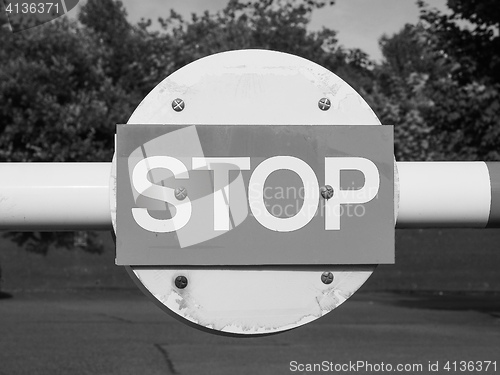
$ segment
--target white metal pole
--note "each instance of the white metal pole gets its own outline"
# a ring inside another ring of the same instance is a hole
[[[112,163],[0,163],[0,230],[8,231],[112,230],[109,200],[109,183]],[[500,163],[468,162],[398,162],[399,185],[400,196],[397,223],[397,228],[452,227],[500,227]]]
[[[397,228],[454,227],[500,227],[500,163],[470,162],[397,162],[398,169],[400,196],[397,224]]]
[[[55,231],[78,230],[112,230],[109,202],[109,182],[111,171],[111,163],[0,163],[0,230],[21,231]]]

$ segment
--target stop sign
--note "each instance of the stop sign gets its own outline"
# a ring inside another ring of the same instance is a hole
[[[195,326],[216,333],[248,335],[280,332],[313,321],[339,306],[365,282],[379,263],[394,263],[395,186],[392,126],[360,126],[381,124],[367,104],[348,84],[321,66],[293,55],[264,50],[242,50],[217,54],[198,60],[173,73],[148,94],[125,125],[118,125],[115,157],[113,161],[111,204],[117,251],[116,263],[125,266],[142,290],[167,312]]]

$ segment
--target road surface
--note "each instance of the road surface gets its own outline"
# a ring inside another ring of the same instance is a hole
[[[10,375],[105,374],[232,374],[353,373],[353,363],[360,364],[357,373],[367,373],[366,366],[372,365],[372,372],[387,373],[389,364],[395,373],[398,365],[406,365],[405,374],[430,374],[429,365],[439,364],[439,374],[476,373],[453,371],[453,361],[478,361],[497,361],[495,372],[492,364],[484,371],[487,362],[482,363],[482,373],[500,373],[500,299],[498,295],[484,294],[475,296],[447,295],[423,295],[359,292],[334,312],[306,326],[281,334],[249,339],[233,338],[208,334],[189,327],[165,314],[137,290],[88,290],[74,292],[26,293],[0,299],[0,374]],[[447,361],[451,361],[451,371],[444,370]]]

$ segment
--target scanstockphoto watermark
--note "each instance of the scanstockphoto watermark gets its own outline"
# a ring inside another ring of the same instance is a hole
[[[419,363],[409,364],[411,363],[401,364],[403,363],[394,364],[382,362],[374,363],[367,361],[351,361],[343,363],[336,363],[325,360],[325,361],[314,363],[303,363],[296,361],[290,361],[289,366],[290,372],[307,373],[323,372],[330,373],[360,372],[364,373],[383,372],[391,372],[412,373],[423,372],[425,367],[424,364]]]
[[[302,363],[297,361],[289,361],[289,372],[312,373],[324,372],[337,373],[355,372],[368,373],[381,373],[385,372],[408,373],[432,372],[437,373],[443,372],[448,373],[452,373],[493,372],[497,372],[497,361],[486,360],[447,360],[427,361],[423,363],[400,363],[396,364],[381,362],[374,362],[358,360],[341,363],[337,363],[325,360],[321,362]]]
[[[340,203],[348,201],[354,197],[354,201],[365,202],[378,198],[378,189],[373,187],[365,189],[354,188],[340,189],[332,190],[331,196],[322,196],[320,187],[318,194],[316,185],[308,181],[299,186],[266,186],[262,187],[261,184],[249,184],[248,189],[249,204],[253,215],[258,216],[265,214],[264,209],[273,216],[279,218],[287,218],[299,215],[307,217],[326,217],[332,215],[339,217],[363,217],[367,213],[365,204],[358,204]]]
[[[2,0],[9,23],[12,32],[18,32],[42,25],[64,15],[77,6],[80,0],[50,0],[46,1],[38,0]]]

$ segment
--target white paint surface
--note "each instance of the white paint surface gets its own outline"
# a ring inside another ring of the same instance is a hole
[[[485,227],[489,219],[491,200],[491,187],[488,169],[485,162],[398,162],[398,169],[400,180],[400,198],[397,225],[401,228],[444,227]]]
[[[111,216],[109,210],[109,177],[111,169],[111,163],[0,163],[0,230],[28,231],[105,230],[111,230]]]

